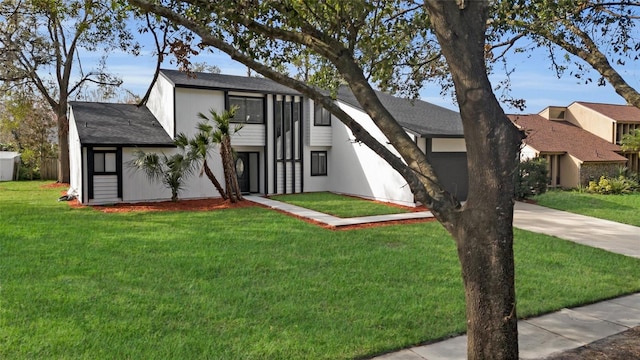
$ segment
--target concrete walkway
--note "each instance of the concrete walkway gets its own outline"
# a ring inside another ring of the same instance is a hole
[[[430,211],[382,215],[350,218],[341,218],[327,214],[304,208],[294,205],[258,196],[251,196],[243,197],[247,200],[275,209],[286,212],[331,226],[336,227],[388,221],[417,219],[432,218],[433,216]]]
[[[576,348],[640,325],[640,293],[635,294],[577,308],[565,309],[539,317],[518,321],[520,359],[542,359],[554,353]],[[514,213],[514,227],[545,234],[629,256],[640,258],[640,228],[632,226],[551,209],[527,203],[517,202]],[[266,206],[337,227],[357,224],[395,220],[434,217],[430,212],[423,212],[344,219],[258,196],[247,196],[246,199]],[[403,350],[374,358],[375,360],[466,360],[466,335],[427,345]]]

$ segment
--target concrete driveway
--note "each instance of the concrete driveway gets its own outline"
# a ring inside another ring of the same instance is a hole
[[[571,213],[522,202],[516,202],[514,214],[514,227],[557,237],[590,246],[633,257],[640,258],[640,227],[633,226]]]

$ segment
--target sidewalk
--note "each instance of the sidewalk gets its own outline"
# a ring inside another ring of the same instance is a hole
[[[520,359],[541,359],[555,353],[579,347],[640,325],[640,293],[635,294],[577,308],[565,309],[539,317],[518,321]],[[632,226],[551,209],[527,203],[516,202],[514,214],[514,227],[545,234],[629,256],[640,258],[640,228]],[[423,218],[434,217],[430,212],[424,212],[343,219],[300,207],[257,196],[247,196],[246,199],[266,206],[337,227],[365,223],[415,218]],[[371,360],[466,360],[466,334],[436,343],[407,349],[377,357]]]
[[[579,347],[600,339],[610,336],[640,325],[640,293],[572,309],[564,309],[558,312],[518,322],[520,359],[541,359],[554,353]],[[408,349],[374,358],[376,360],[466,360],[466,334],[455,338],[432,344]]]

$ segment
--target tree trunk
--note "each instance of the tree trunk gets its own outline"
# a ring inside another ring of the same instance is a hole
[[[222,159],[225,179],[225,184],[227,195],[231,202],[234,203],[243,200],[239,187],[236,174],[235,167],[235,163],[233,158],[233,154],[229,137],[225,137],[219,146],[221,146],[220,151]]]
[[[513,212],[514,176],[517,165],[517,153],[521,139],[521,134],[505,115],[493,93],[484,62],[485,28],[487,14],[487,1],[442,1],[432,0],[427,3],[431,22],[451,72],[465,132],[469,174],[469,196],[459,218],[445,225],[456,240],[465,289],[467,315],[468,359],[518,360],[517,324],[514,279],[513,240]]]
[[[205,158],[203,162],[203,168],[205,173],[216,189],[224,200],[227,200],[227,196],[224,190],[219,182],[209,167],[206,159],[206,155],[205,153]]]
[[[243,201],[244,199],[242,195],[242,192],[239,186],[238,180],[233,153],[232,146],[231,148],[230,138],[227,138],[228,144],[227,143],[229,155],[231,161],[231,165],[230,169],[232,173],[231,178],[232,188],[235,194],[237,201]]]
[[[58,137],[58,167],[57,182],[62,183],[70,183],[69,144],[68,134],[69,130],[69,122],[66,113],[66,108],[65,111],[58,115],[57,123]]]

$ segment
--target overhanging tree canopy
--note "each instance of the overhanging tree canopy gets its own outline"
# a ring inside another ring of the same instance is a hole
[[[86,71],[81,64],[82,51],[106,53],[113,49],[137,52],[137,45],[126,27],[125,14],[115,1],[85,1],[1,0],[0,5],[0,89],[29,87],[39,92],[46,100],[57,117],[59,159],[58,182],[69,182],[68,130],[67,107],[68,99],[89,83],[104,87],[117,86],[122,82],[112,75],[106,72],[104,58],[92,70]]]
[[[512,246],[513,236],[512,226],[514,179],[521,134],[503,113],[489,83],[484,59],[486,26],[489,13],[488,1],[353,1],[197,1],[163,2],[131,0],[132,4],[162,16],[196,33],[202,40],[202,44],[215,47],[263,75],[297,90],[329,110],[353,132],[354,136],[382,157],[405,178],[417,199],[429,206],[439,220],[455,238],[462,267],[467,303],[469,359],[517,359],[517,339]],[[378,99],[371,84],[384,89],[397,90],[410,94],[420,87],[425,78],[451,74],[460,107],[468,153],[469,197],[464,207],[444,189],[425,156]],[[315,70],[311,79],[321,85],[347,84],[363,108],[401,156],[397,156],[376,140],[334,103],[332,98],[305,83],[296,80],[292,65],[301,63]],[[440,60],[446,58],[446,68]]]
[[[509,50],[521,52],[541,48],[547,48],[551,66],[560,77],[566,70],[570,70],[572,75],[587,83],[595,80],[586,75],[592,69],[596,70],[600,77],[594,81],[600,85],[611,84],[617,93],[630,104],[640,108],[640,96],[634,84],[619,71],[617,67],[636,62],[640,56],[640,41],[638,25],[640,18],[640,1],[574,0],[550,1],[516,0],[502,0],[494,3],[491,38],[493,42],[493,57],[501,58]],[[529,44],[523,44],[525,39],[532,40]]]

